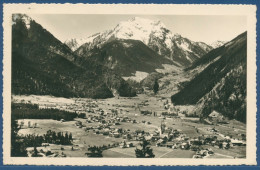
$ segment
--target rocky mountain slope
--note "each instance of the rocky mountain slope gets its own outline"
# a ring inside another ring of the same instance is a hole
[[[182,35],[174,34],[160,21],[155,21],[138,17],[136,17],[126,21],[120,22],[115,28],[99,33],[95,34],[83,40],[79,40],[67,41],[67,45],[71,47],[71,44],[77,44],[79,45],[85,40],[85,43],[83,44],[75,51],[77,55],[84,57],[90,55],[89,53],[92,49],[97,48],[101,48],[105,43],[118,39],[129,40],[137,40],[141,41],[151,49],[160,55],[172,60],[176,64],[180,66],[188,66],[202,56],[212,49],[212,47],[204,43],[200,42],[195,42],[181,36]],[[75,49],[73,45],[72,49]]]
[[[138,40],[125,40],[122,39],[118,40],[113,40],[104,44],[103,46],[95,48],[89,51],[88,52],[88,56],[78,57],[75,61],[84,67],[90,63],[96,64],[100,64],[114,71],[120,75],[126,77],[134,75],[136,71],[148,73],[154,72],[157,68],[162,68],[162,64],[173,64],[172,61],[159,55],[152,50],[148,47],[142,42]]]
[[[92,65],[88,64],[85,68],[79,66],[75,61],[78,57],[64,44],[58,40],[49,32],[29,17],[25,15],[17,14],[13,15],[12,36],[12,94],[29,94],[48,95],[68,97],[82,97],[103,98],[112,97],[113,95],[130,96],[134,96],[135,92],[131,88],[121,77],[114,74],[114,72],[99,64]]]
[[[182,90],[171,97],[172,101],[175,105],[180,105],[193,104],[197,105],[197,109],[205,116],[211,113],[211,111],[215,110],[223,114],[231,119],[236,119],[245,122],[246,120],[246,71],[247,49],[247,33],[245,32],[224,45],[216,49],[211,51],[200,59],[195,62],[191,67],[186,70],[187,71],[193,70],[199,67],[207,65],[205,69],[197,74],[193,79],[186,84]]]
[[[214,48],[214,49],[222,46],[227,42],[225,41],[218,41],[220,40],[216,41],[209,45]]]
[[[72,39],[68,39],[63,43],[65,44],[73,51],[74,51],[80,47],[80,46],[86,42],[86,39],[82,38],[77,38],[79,39],[73,38]]]

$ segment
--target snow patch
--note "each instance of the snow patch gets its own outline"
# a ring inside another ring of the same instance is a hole
[[[172,54],[176,43],[179,48],[184,51],[188,53],[195,53],[191,49],[191,45],[201,46],[201,48],[205,50],[205,49],[210,48],[204,43],[199,42],[199,43],[191,41],[185,38],[178,34],[174,34],[169,30],[166,27],[161,21],[156,21],[139,17],[135,17],[129,20],[120,22],[115,28],[96,34],[85,39],[81,39],[77,41],[78,43],[78,47],[85,43],[89,43],[90,46],[85,47],[87,48],[96,46],[100,47],[105,43],[112,40],[117,39],[121,39],[125,40],[126,39],[137,40],[142,41],[145,45],[152,46],[154,42],[158,49],[158,54],[163,54],[162,49],[166,48],[168,52],[169,49],[170,54]],[[126,48],[130,47],[129,44],[123,44]],[[191,58],[188,57],[187,60],[193,62]],[[158,46],[158,42],[160,45]],[[199,57],[199,55],[195,54]]]
[[[102,44],[104,43],[111,38],[120,39],[128,39],[139,40],[143,42],[144,44],[148,45],[151,35],[152,35],[162,40],[165,38],[166,44],[168,48],[172,48],[172,39],[173,35],[166,27],[163,23],[159,21],[155,21],[148,19],[137,17],[135,17],[129,20],[120,22],[114,29],[111,29],[94,35],[87,38],[77,39],[78,47],[79,47],[85,43],[89,43]]]
[[[62,103],[68,103],[68,104],[76,102],[72,99],[71,99],[60,97],[56,97],[47,95],[43,96],[33,95],[12,95],[12,102],[17,103],[24,103],[41,104],[50,103],[51,105],[51,103],[55,104]]]
[[[13,14],[13,21],[15,21],[11,23],[16,24],[16,20],[20,19],[24,21],[22,22],[24,22],[27,29],[30,29],[30,24],[32,20],[30,17],[24,14]]]
[[[192,52],[189,47],[189,44],[186,42],[184,42],[177,45],[185,51]]]
[[[218,41],[220,40],[216,41],[211,44],[210,44],[214,49],[222,46],[227,42],[223,41]]]
[[[214,47],[208,45],[203,42],[192,42],[195,44],[201,47],[203,50],[208,52],[209,51],[213,49]]]
[[[146,72],[136,71],[135,75],[128,77],[123,77],[124,81],[125,80],[131,79],[136,81],[139,82],[141,81],[149,75],[150,74]]]

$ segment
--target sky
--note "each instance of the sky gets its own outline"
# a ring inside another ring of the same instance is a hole
[[[200,16],[194,15],[111,15],[69,14],[34,14],[29,16],[31,17],[37,22],[50,32],[57,38],[63,42],[68,39],[75,38],[85,38],[99,32],[114,28],[119,22],[128,20],[134,17],[140,17],[155,20],[159,20],[166,25],[166,27],[174,33],[178,33],[184,37],[191,39],[189,40],[204,42],[210,44],[215,41],[219,40],[224,41],[229,41],[246,30],[247,26],[247,21],[245,16],[238,16],[216,15],[215,16],[209,15]]]

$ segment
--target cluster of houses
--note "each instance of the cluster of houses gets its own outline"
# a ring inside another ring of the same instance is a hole
[[[197,151],[195,157],[203,157],[214,153],[211,149],[202,149],[201,145],[209,145],[218,148],[224,149],[228,149],[233,146],[240,145],[238,146],[245,145],[245,141],[241,141],[236,139],[221,137],[224,139],[218,139],[219,134],[215,130],[215,135],[201,136],[194,138],[188,137],[179,130],[166,127],[164,123],[155,131],[151,133],[142,131],[131,131],[128,129],[117,128],[116,125],[120,125],[121,122],[136,123],[141,123],[150,124],[150,122],[139,122],[126,116],[122,116],[122,109],[109,109],[109,111],[105,111],[99,108],[97,108],[93,111],[98,114],[92,115],[88,115],[86,118],[86,123],[99,122],[99,125],[95,126],[91,126],[85,127],[81,123],[77,122],[77,126],[85,128],[87,131],[91,130],[95,133],[101,135],[118,138],[122,138],[125,140],[120,145],[121,148],[133,147],[133,141],[142,141],[144,138],[149,141],[154,145],[158,147],[167,147],[175,149],[181,149]],[[174,107],[165,99],[164,106],[166,111],[161,113],[162,116],[178,116],[179,110]],[[210,121],[223,121],[224,117],[220,114],[214,111],[209,117]],[[141,115],[150,115],[155,114],[151,111],[145,110],[140,110]],[[147,101],[145,101],[141,104],[146,105]]]
[[[139,109],[141,114],[146,115],[170,117],[178,116],[178,109],[176,109],[169,101],[168,103],[168,99],[162,98],[163,99],[159,99],[163,102],[163,106],[165,110],[164,112],[159,113],[140,109],[141,108],[149,105],[149,101],[148,100],[144,100],[140,103],[134,103],[136,104],[131,106],[127,105],[123,105],[115,104],[110,105],[115,108],[115,112],[114,113],[112,109],[109,109],[109,111],[105,111],[100,108],[99,107],[100,101],[89,99],[76,99],[74,103],[40,103],[38,104],[40,109],[57,109],[71,112],[75,112],[79,114],[83,114],[92,113],[106,116],[112,113],[117,114],[121,114],[124,112],[129,112],[129,110],[125,109],[117,109],[120,108],[127,108],[125,107]]]
[[[214,154],[214,151],[210,148],[206,148],[208,149],[203,149],[196,152],[196,154],[192,157],[195,158],[201,158],[210,156]]]
[[[98,106],[99,103],[95,100],[79,100],[69,104],[42,104],[38,106],[44,109],[51,108],[75,112],[79,114],[85,114],[84,120],[78,120],[75,122],[75,126],[83,129],[88,132],[92,131],[94,134],[118,138],[122,138],[122,142],[116,146],[123,148],[135,147],[137,143],[141,142],[144,139],[150,142],[153,146],[162,147],[166,147],[174,149],[179,149],[197,151],[193,158],[202,158],[214,154],[212,147],[224,149],[228,149],[234,146],[243,146],[247,143],[243,140],[235,139],[221,134],[214,128],[210,129],[210,131],[214,132],[213,135],[203,135],[193,138],[189,137],[180,130],[167,127],[163,120],[161,126],[156,130],[152,132],[147,132],[140,130],[131,131],[130,129],[124,129],[118,126],[124,122],[135,124],[143,123],[147,125],[152,123],[148,121],[137,121],[136,119],[128,117],[125,113],[129,112],[128,110],[119,109],[119,107],[127,107],[138,108],[141,115],[157,116],[157,112],[147,110],[141,110],[139,107],[148,106],[148,100],[145,100],[138,104],[132,105],[134,106],[113,104],[114,109],[104,110]],[[163,106],[164,110],[158,116],[167,117],[178,117],[180,113],[180,110],[172,105],[167,99],[162,98]],[[213,111],[204,122],[211,125],[218,123],[228,123],[224,116],[216,111]],[[49,154],[49,150],[43,150],[37,154]],[[28,124],[28,127],[36,127],[37,124]],[[50,154],[60,157],[64,156],[64,154]],[[208,146],[211,148],[203,149]],[[93,114],[87,114],[89,113],[95,113]]]
[[[211,124],[220,124],[218,123],[223,124],[228,124],[229,122],[228,123],[227,118],[220,113],[214,110],[208,115],[208,122],[206,123]]]
[[[94,100],[90,100],[83,99],[85,100],[76,99],[74,103],[39,103],[39,109],[57,109],[66,111],[71,112],[75,112],[79,114],[82,113],[93,113],[95,112],[95,108],[98,108],[98,101]]]
[[[151,138],[149,139],[151,142],[155,142],[157,147],[167,147],[175,149],[179,149],[196,151],[196,155],[194,155],[194,158],[200,158],[214,154],[213,150],[210,148],[206,149],[202,149],[206,147],[206,146],[213,147],[221,149],[228,149],[234,146],[245,146],[247,142],[236,139],[228,138],[223,136],[222,139],[217,138],[218,133],[216,133],[217,135],[203,135],[196,137],[192,138],[188,137],[179,130],[168,128],[164,125],[162,124],[160,130],[153,133]]]
[[[137,132],[130,131],[130,129],[124,129],[116,126],[121,124],[122,122],[126,122],[136,124],[134,123],[139,123],[152,124],[149,122],[138,122],[134,119],[129,118],[126,116],[117,116],[113,118],[109,119],[100,118],[103,116],[88,116],[86,119],[87,122],[98,122],[99,124],[95,126],[87,126],[82,124],[82,122],[78,121],[74,124],[77,126],[81,128],[83,128],[87,131],[91,131],[90,130],[96,134],[112,137],[119,138],[123,138],[123,139],[139,141],[143,139],[144,132],[135,131]]]
[[[116,114],[110,117],[111,118],[105,117],[102,113],[99,115],[89,115],[86,118],[86,122],[90,123],[93,122],[99,122],[99,125],[93,126],[84,127],[87,131],[91,130],[95,133],[101,135],[118,138],[122,138],[128,141],[128,143],[122,142],[120,145],[121,148],[132,147],[131,141],[142,141],[144,137],[146,140],[159,147],[167,147],[175,149],[179,149],[178,148],[187,150],[188,149],[202,153],[201,155],[207,155],[211,153],[211,151],[206,151],[202,152],[201,145],[208,145],[223,149],[228,149],[233,146],[238,145],[245,145],[245,142],[231,139],[223,138],[222,140],[218,139],[217,135],[217,130],[213,128],[216,135],[201,136],[194,138],[188,137],[179,130],[171,128],[166,127],[163,121],[158,129],[151,133],[143,131],[130,131],[129,129],[117,128],[116,125],[120,125],[121,122],[136,123],[144,123],[149,124],[149,122],[139,122],[126,116],[119,116]],[[83,127],[82,122],[81,124],[78,120],[75,125]]]
[[[53,152],[51,148],[50,148],[48,144],[48,147],[44,146],[35,148],[33,147],[29,147],[25,150],[27,150],[27,156],[30,157],[66,157],[66,153],[65,155],[64,152],[60,152],[56,151]]]

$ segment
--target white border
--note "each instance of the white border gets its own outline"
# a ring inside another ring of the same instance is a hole
[[[250,5],[184,5],[162,4],[36,4],[3,4],[4,15],[3,19],[4,41],[3,76],[3,149],[3,164],[28,165],[93,165],[97,166],[106,165],[120,165],[124,166],[135,165],[214,165],[256,165],[256,109],[257,111],[256,102],[256,5]],[[115,158],[18,158],[10,157],[10,135],[11,113],[10,111],[11,105],[11,28],[12,22],[11,17],[12,13],[41,14],[124,14],[133,14],[138,15],[142,14],[153,15],[242,15],[247,16],[247,85],[247,136],[246,159],[199,159],[167,158]]]

